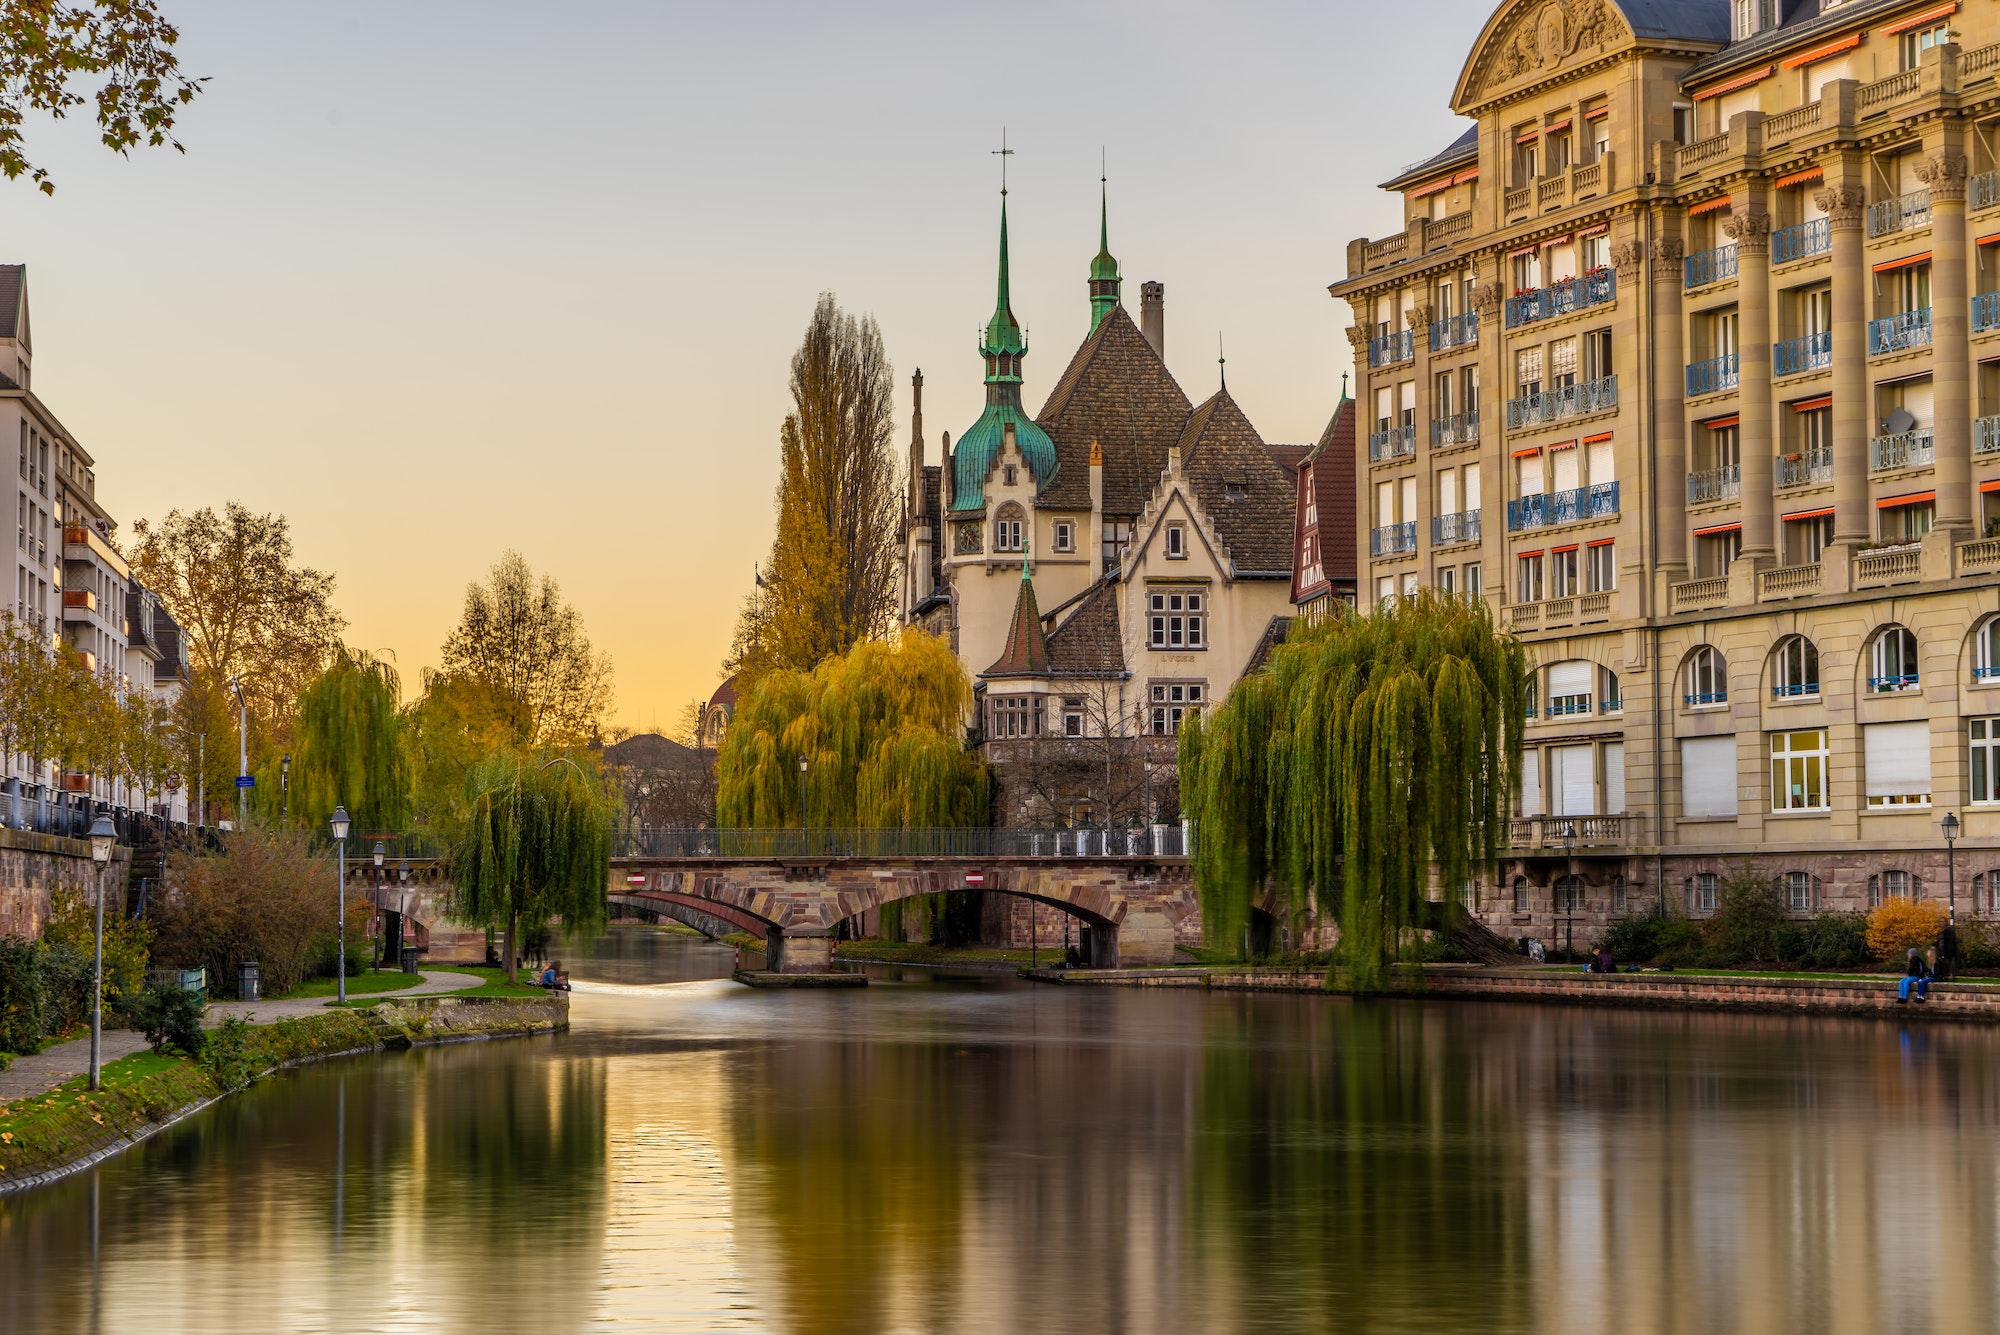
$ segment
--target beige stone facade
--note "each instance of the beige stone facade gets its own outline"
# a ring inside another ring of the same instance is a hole
[[[1348,276],[1330,289],[1355,311],[1363,606],[1420,586],[1477,594],[1529,645],[1538,668],[1514,861],[1478,893],[1483,918],[1503,935],[1552,937],[1570,915],[1579,939],[1610,915],[1656,906],[1706,913],[1714,880],[1747,863],[1778,879],[1798,911],[1863,907],[1891,893],[1945,899],[1950,881],[1940,819],[1958,813],[1957,911],[1987,915],[2000,857],[2000,665],[1991,631],[1999,608],[2000,421],[2000,14],[1952,5],[1849,0],[1778,23],[1770,5],[1521,0],[1501,6],[1478,36],[1451,100],[1475,125],[1454,147],[1386,183],[1402,199],[1403,231],[1348,247]],[[1564,915],[1571,862],[1584,883]]]

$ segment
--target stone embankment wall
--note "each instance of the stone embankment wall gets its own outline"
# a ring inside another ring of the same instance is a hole
[[[60,888],[94,896],[98,880],[98,865],[91,858],[89,842],[0,827],[0,935],[39,938],[49,914],[53,895]],[[130,871],[130,849],[115,848],[113,860],[106,871],[107,913],[121,912]]]
[[[0,1195],[51,1182],[112,1156],[226,1096],[205,1069],[193,1062],[182,1062],[148,1078],[87,1099],[47,1096],[45,1109],[30,1107],[45,1099],[25,1099],[7,1109],[26,1108],[26,1114],[5,1120],[14,1128],[0,1144]],[[261,1075],[332,1057],[480,1039],[523,1036],[568,1029],[568,997],[555,994],[544,997],[425,997],[386,1001],[364,1009],[329,1009],[326,1014],[255,1027],[250,1050]]]

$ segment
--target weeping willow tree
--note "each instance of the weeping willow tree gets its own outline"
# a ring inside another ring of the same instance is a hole
[[[400,679],[393,665],[362,650],[344,649],[300,691],[297,702],[288,797],[284,791],[278,756],[272,755],[261,765],[257,789],[259,808],[273,821],[288,815],[291,826],[322,832],[336,806],[345,805],[357,831],[368,833],[401,831],[410,821],[412,787],[400,707]]]
[[[621,805],[598,774],[568,757],[503,750],[474,767],[467,776],[467,818],[455,842],[453,861],[453,916],[461,922],[498,929],[503,935],[503,963],[510,981],[517,977],[516,939],[520,925],[560,919],[566,931],[583,931],[602,923],[606,915],[611,837]]]
[[[862,641],[846,653],[827,658],[809,673],[778,669],[761,675],[749,697],[741,702],[718,758],[717,824],[728,827],[933,828],[985,824],[989,814],[989,777],[983,764],[963,746],[963,726],[971,697],[968,679],[944,640],[907,629],[896,641]],[[798,760],[807,758],[803,812]]]
[[[1179,743],[1183,805],[1197,827],[1195,868],[1206,932],[1221,948],[1239,949],[1252,905],[1273,885],[1282,913],[1336,915],[1356,986],[1373,985],[1390,948],[1409,930],[1438,923],[1426,904],[1432,872],[1452,891],[1500,855],[1518,769],[1528,665],[1519,641],[1497,633],[1483,603],[1423,592],[1366,615],[1345,615],[1296,629],[1263,670],[1240,681],[1219,710],[1184,729]],[[1445,915],[1463,913],[1455,894],[1446,894]]]

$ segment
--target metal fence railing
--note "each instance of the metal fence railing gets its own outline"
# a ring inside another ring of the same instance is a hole
[[[1186,857],[1191,833],[1183,823],[1145,826],[1044,829],[1007,828],[851,829],[786,828],[732,829],[651,828],[626,832],[614,844],[615,856],[688,859],[845,858],[1085,858]]]

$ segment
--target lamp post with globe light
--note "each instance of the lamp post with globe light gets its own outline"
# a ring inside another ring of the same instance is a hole
[[[117,836],[115,826],[109,816],[100,812],[89,830],[92,858],[98,866],[94,937],[94,959],[89,1072],[89,1089],[96,1092],[101,1086],[101,1021],[103,982],[102,955],[104,920],[105,880]]]
[[[337,1003],[344,1006],[346,999],[345,977],[346,973],[345,938],[345,880],[344,865],[345,843],[351,827],[351,821],[343,805],[337,805],[330,821],[331,831],[337,845],[337,898],[338,914]]]

